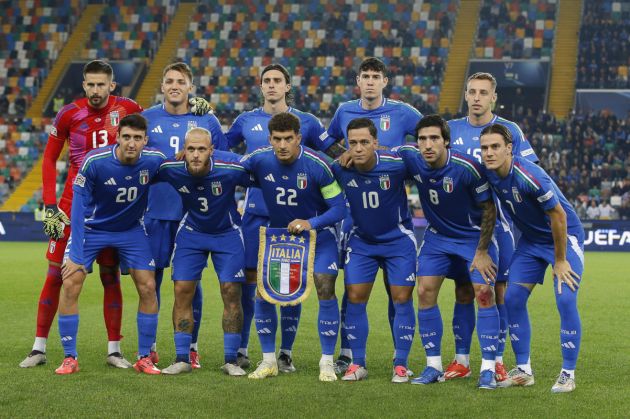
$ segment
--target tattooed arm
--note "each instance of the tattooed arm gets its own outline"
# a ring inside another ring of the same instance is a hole
[[[496,220],[496,208],[492,199],[480,203],[482,209],[481,232],[476,252],[470,268],[471,273],[475,268],[480,272],[485,282],[489,284],[496,280],[496,270],[497,268],[488,253],[488,248],[492,239]]]
[[[326,154],[333,159],[337,158],[345,152],[346,150],[345,146],[343,145],[344,141],[343,139],[334,143],[329,147],[325,150],[325,154]]]

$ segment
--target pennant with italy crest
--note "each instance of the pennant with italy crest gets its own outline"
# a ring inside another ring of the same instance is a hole
[[[314,280],[313,276],[315,252],[316,230],[305,231],[299,234],[290,234],[286,228],[274,228],[260,227],[259,239],[260,243],[258,257],[257,287],[262,297],[270,303],[284,306],[295,305],[304,301],[309,295],[313,287]]]

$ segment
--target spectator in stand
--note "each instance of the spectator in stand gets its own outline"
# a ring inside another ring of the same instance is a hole
[[[597,203],[594,199],[592,199],[589,206],[586,211],[587,219],[592,220],[599,219],[600,213]]]
[[[614,208],[612,207],[607,199],[606,199],[601,202],[600,203],[598,207],[599,213],[599,219],[606,220],[614,219],[616,214]]]

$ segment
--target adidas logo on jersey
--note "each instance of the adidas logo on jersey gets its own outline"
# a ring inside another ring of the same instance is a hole
[[[258,124],[252,128],[251,131],[256,131],[258,132],[263,131],[263,128],[261,124]]]
[[[275,182],[275,178],[274,177],[271,173],[266,176],[265,177],[264,179],[270,182]]]
[[[190,193],[190,192],[186,186],[182,186],[182,187],[178,189],[179,192],[186,193]]]
[[[154,259],[151,259],[150,263],[149,261],[149,266],[154,267],[155,267],[155,264]]]
[[[570,349],[575,349],[576,347],[573,342],[569,341],[567,342],[561,344],[561,345],[563,348]]]
[[[245,276],[243,271],[242,269],[240,270],[236,273],[235,278],[243,278]]]
[[[270,334],[271,332],[271,330],[267,328],[263,328],[259,330],[256,332],[259,334]]]
[[[355,340],[357,339],[354,335],[350,334],[347,335],[347,340]]]
[[[320,334],[331,337],[337,335],[337,332],[333,330],[326,330],[328,331],[320,332]]]
[[[358,187],[358,186],[357,182],[353,179],[351,181],[347,183],[347,186],[354,187]]]
[[[157,126],[153,129],[150,131],[153,133],[163,133],[163,131],[160,125]]]
[[[463,141],[462,137],[460,137],[456,140],[455,140],[454,144],[457,145],[463,145]]]
[[[425,345],[424,344],[424,349],[431,349],[435,347],[435,346],[436,345],[431,342],[430,342]]]
[[[338,268],[336,262],[333,262],[332,264],[328,266],[328,269],[333,270],[338,270]]]
[[[407,335],[400,336],[401,341],[402,340],[411,341],[413,340],[413,335],[409,334]]]
[[[112,177],[110,178],[105,182],[104,183],[105,185],[109,185],[113,186],[117,185],[117,184],[114,178]]]
[[[297,332],[297,328],[293,325],[288,328],[284,329],[285,332]]]

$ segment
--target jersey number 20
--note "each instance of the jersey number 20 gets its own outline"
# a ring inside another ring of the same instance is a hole
[[[138,191],[136,187],[131,187],[127,188],[118,188],[117,191],[118,193],[116,197],[116,202],[119,203],[131,202],[135,200],[137,196]]]

